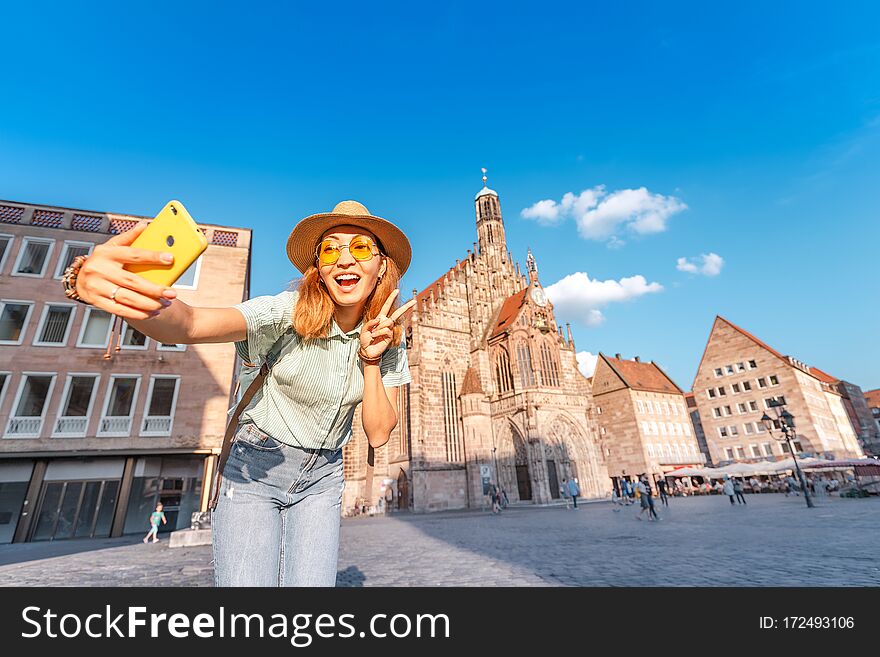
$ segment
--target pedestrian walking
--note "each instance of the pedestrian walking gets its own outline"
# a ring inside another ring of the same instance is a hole
[[[735,504],[734,497],[735,491],[733,482],[729,476],[730,475],[725,475],[724,482],[722,486],[722,493],[728,496],[730,501],[731,506]]]
[[[661,502],[664,506],[668,506],[667,481],[663,478],[657,481],[657,486]]]
[[[622,498],[618,492],[616,488],[613,488],[611,494],[612,507],[612,511],[617,512],[621,511],[619,507],[623,504]]]
[[[499,500],[498,487],[494,482],[490,482],[489,487],[489,496],[491,508],[493,514],[499,514],[501,511]]]
[[[158,503],[155,508],[155,510],[149,517],[149,521],[151,526],[150,530],[143,540],[146,544],[152,535],[152,542],[155,543],[159,541],[158,536],[159,524],[167,524],[167,520],[164,513],[162,503]]]
[[[580,491],[576,478],[571,478],[568,483],[568,491],[573,502],[573,508],[576,509],[578,508],[577,501]]]
[[[297,223],[287,240],[285,254],[302,275],[293,288],[274,296],[260,296],[226,308],[197,308],[182,302],[173,288],[156,285],[123,269],[131,263],[167,269],[174,256],[131,246],[147,226],[145,222],[95,247],[91,255],[77,258],[62,277],[67,295],[125,319],[131,327],[162,344],[234,343],[249,378],[247,389],[230,418],[219,460],[211,501],[216,586],[334,586],[336,581],[344,472],[341,448],[350,440],[353,417],[358,404],[369,448],[386,445],[397,422],[398,388],[411,381],[400,322],[415,300],[398,308],[399,281],[411,262],[411,246],[405,234],[393,223],[373,215],[360,203],[345,200],[330,212],[311,215]]]
[[[635,482],[634,488],[635,496],[639,500],[640,510],[636,516],[638,520],[642,520],[642,515],[647,513],[649,520],[652,519],[650,511],[649,498],[648,500],[647,485],[640,479]]]
[[[746,502],[743,494],[744,490],[743,484],[740,479],[734,479],[733,487],[736,500],[739,503],[746,505]]]
[[[559,488],[559,492],[565,501],[566,505],[566,509],[570,509],[572,505],[571,502],[571,498],[569,494],[569,489],[567,479],[563,478],[562,483]]]

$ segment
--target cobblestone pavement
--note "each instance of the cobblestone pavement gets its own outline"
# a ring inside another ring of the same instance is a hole
[[[338,581],[339,586],[560,586],[855,585],[880,586],[880,549],[878,545],[880,498],[858,499],[818,498],[816,509],[807,510],[802,497],[747,495],[748,505],[731,507],[726,497],[716,496],[671,500],[669,509],[660,508],[661,522],[637,521],[634,506],[614,512],[609,502],[582,504],[580,509],[523,507],[511,508],[499,516],[474,511],[343,519]],[[211,586],[210,546],[168,549],[166,541],[145,546],[138,535],[119,538],[8,545],[0,546],[0,586]]]

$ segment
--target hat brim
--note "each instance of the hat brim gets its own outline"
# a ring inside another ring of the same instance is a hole
[[[336,213],[320,213],[303,218],[292,230],[287,243],[287,255],[294,266],[302,273],[315,264],[315,248],[325,232],[333,227],[343,225],[351,225],[364,228],[372,233],[380,241],[384,255],[392,258],[402,278],[411,261],[411,246],[405,234],[391,222],[373,215],[352,215]]]

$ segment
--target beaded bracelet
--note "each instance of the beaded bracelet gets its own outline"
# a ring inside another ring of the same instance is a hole
[[[64,291],[66,297],[84,304],[89,305],[87,301],[80,297],[76,290],[76,284],[78,275],[81,268],[88,256],[82,255],[75,257],[69,266],[65,270],[62,277],[62,283]]]
[[[367,357],[363,352],[361,347],[358,350],[358,355],[361,361],[366,365],[375,365],[380,363],[382,358],[381,355],[374,358]]]

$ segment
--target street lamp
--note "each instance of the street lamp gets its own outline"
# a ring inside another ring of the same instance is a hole
[[[774,427],[772,418],[768,416],[766,412],[762,416],[761,421],[766,429],[774,439],[786,441],[795,466],[799,482],[804,493],[805,500],[808,508],[815,508],[807,486],[804,475],[798,464],[797,458],[792,441],[796,437],[794,416],[790,414],[788,410],[784,409],[781,413],[777,412],[777,419],[782,436],[775,435],[773,431]],[[768,406],[775,407],[784,405],[775,401],[771,401]]]

